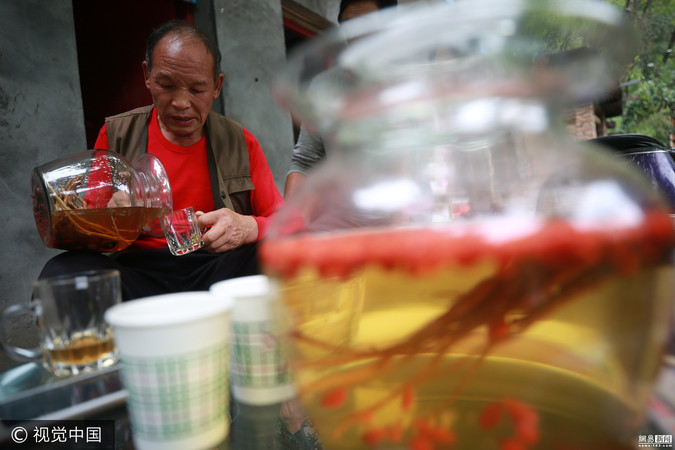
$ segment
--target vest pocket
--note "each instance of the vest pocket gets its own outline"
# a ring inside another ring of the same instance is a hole
[[[221,180],[219,194],[226,207],[229,207],[239,214],[249,215],[253,214],[252,206],[250,200],[250,192],[255,188],[250,177],[242,177],[240,178],[234,178],[226,180]]]

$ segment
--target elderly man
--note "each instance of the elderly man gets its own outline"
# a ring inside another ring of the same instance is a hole
[[[207,290],[212,283],[225,279],[259,273],[255,244],[264,236],[273,214],[283,202],[261,148],[254,136],[239,124],[210,110],[220,92],[225,76],[219,71],[220,53],[203,32],[184,22],[170,22],[153,31],[147,42],[145,60],[142,64],[146,83],[153,100],[152,105],[107,118],[95,144],[95,149],[109,149],[120,153],[132,161],[147,151],[157,156],[165,167],[172,188],[175,210],[190,206],[200,211],[199,226],[210,228],[204,235],[204,249],[177,258],[170,254],[165,239],[144,234],[127,250],[110,256],[77,252],[65,252],[50,260],[41,273],[43,277],[95,268],[115,268],[121,271],[124,299],[188,290]]]

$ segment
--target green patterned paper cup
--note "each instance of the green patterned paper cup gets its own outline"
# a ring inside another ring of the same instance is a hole
[[[237,401],[249,405],[264,405],[282,402],[295,396],[296,392],[288,366],[287,347],[282,339],[275,304],[278,300],[265,275],[257,275],[218,282],[211,287],[212,294],[219,299],[231,298],[234,302],[231,318],[230,359],[230,370],[232,394]]]
[[[229,431],[229,384],[228,375],[229,353],[229,317],[233,302],[227,298],[218,299],[206,292],[186,292],[138,299],[114,307],[107,311],[105,318],[113,330],[113,335],[119,351],[122,382],[128,393],[128,408],[136,448],[143,450],[180,450],[189,449],[194,450],[210,448],[225,440]]]

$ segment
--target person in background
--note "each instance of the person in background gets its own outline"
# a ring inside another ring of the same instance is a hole
[[[309,170],[326,156],[322,138],[308,131],[302,124],[299,136],[293,152],[290,168],[285,182],[284,197],[288,199],[297,193]],[[280,442],[292,441],[299,448],[320,448],[321,446],[311,421],[300,404],[298,399],[292,399],[282,403],[280,411],[280,425],[277,431],[277,437]],[[341,24],[348,20],[389,7],[397,6],[397,0],[341,0],[338,15],[338,23]],[[319,75],[328,77],[341,76],[341,74],[329,70]]]
[[[325,149],[321,137],[307,130],[305,126],[301,125],[298,138],[293,150],[289,171],[286,178],[284,190],[284,198],[290,198],[297,192],[309,170],[325,157]],[[348,20],[381,10],[385,8],[397,6],[397,0],[342,0],[340,4],[338,16],[338,23],[341,24]]]
[[[192,205],[198,212],[199,225],[206,229],[203,249],[178,257],[171,255],[164,238],[143,233],[132,246],[117,254],[108,255],[69,251],[58,255],[47,262],[41,273],[40,278],[93,269],[117,269],[121,272],[123,300],[180,291],[207,290],[214,282],[237,277],[258,274],[257,244],[264,236],[273,215],[283,202],[263,152],[256,138],[238,123],[211,111],[213,101],[219,96],[224,78],[219,69],[221,53],[203,32],[186,22],[171,21],[154,30],[148,38],[145,59],[142,64],[146,84],[154,104],[107,118],[94,145],[95,149],[108,149],[118,152],[131,161],[148,152],[157,156],[166,169],[172,190],[174,211]]]

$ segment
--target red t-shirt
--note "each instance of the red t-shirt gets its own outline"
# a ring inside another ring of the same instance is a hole
[[[207,160],[206,136],[197,143],[187,147],[176,145],[168,141],[162,133],[158,124],[156,108],[152,113],[148,131],[148,152],[157,156],[162,163],[167,173],[172,192],[174,211],[193,205],[195,211],[211,212],[215,207],[211,189]],[[258,225],[258,240],[262,239],[265,235],[273,214],[283,203],[283,199],[274,182],[273,176],[262,150],[256,138],[247,129],[243,130],[248,149],[252,180],[255,188],[251,192],[251,201],[254,217]],[[143,233],[129,249],[165,248],[167,244],[165,238],[153,237]],[[105,124],[100,131],[94,149],[109,149]]]

